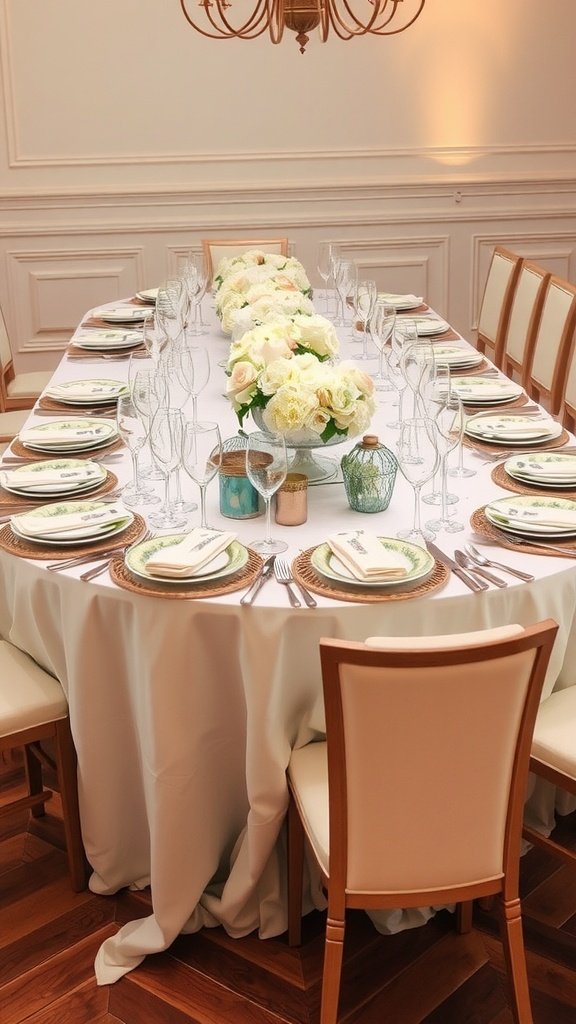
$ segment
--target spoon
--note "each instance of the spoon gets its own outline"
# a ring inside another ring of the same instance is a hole
[[[465,548],[469,556],[476,562],[483,566],[494,567],[506,572],[524,581],[533,581],[535,577],[531,574],[518,570],[501,563],[487,559],[472,543],[466,543]]]
[[[462,551],[457,549],[454,553],[455,561],[463,568],[482,578],[500,588],[505,588],[508,586],[507,582],[489,572],[485,569],[478,566],[476,562]]]

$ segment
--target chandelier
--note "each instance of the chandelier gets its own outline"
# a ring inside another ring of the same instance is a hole
[[[246,0],[180,0],[182,10],[189,24],[204,36],[214,39],[232,38],[253,39],[268,31],[271,40],[275,45],[281,41],[285,28],[295,32],[300,51],[304,53],[309,37],[308,33],[317,28],[322,42],[327,40],[330,29],[342,40],[368,34],[379,35],[391,35],[400,33],[414,23],[424,7],[426,0],[252,0],[254,6],[251,12],[242,15],[245,20],[235,24],[240,19],[229,18],[228,12],[235,4],[242,9]],[[193,2],[204,11],[193,16],[188,11]],[[197,22],[196,17],[203,19],[204,27]]]

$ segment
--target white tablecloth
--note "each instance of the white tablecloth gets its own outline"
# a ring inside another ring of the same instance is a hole
[[[473,595],[456,577],[431,598],[374,604],[349,604],[319,596],[317,609],[291,609],[284,587],[267,582],[253,607],[240,607],[241,592],[208,600],[172,600],[135,595],[113,585],[107,575],[88,585],[77,580],[81,569],[56,574],[45,572],[45,565],[0,552],[0,634],[28,652],[61,680],[69,700],[72,729],[77,749],[83,835],[93,874],[89,886],[98,893],[113,893],[124,886],[151,886],[153,915],[126,925],[100,949],[95,967],[100,984],[114,981],[148,954],[166,948],[178,933],[220,923],[235,937],[257,929],[263,938],[281,933],[286,927],[284,868],[281,828],[287,804],[285,770],[292,748],[321,735],[324,727],[318,648],[322,635],[358,640],[374,634],[439,634],[515,622],[526,624],[550,616],[561,624],[544,691],[576,684],[575,640],[576,562],[487,549],[508,563],[535,573],[536,581]],[[309,488],[309,521],[296,528],[273,526],[290,545],[288,556],[324,539],[332,530],[360,527],[393,536],[412,514],[412,492],[399,475],[389,511],[368,517],[350,511],[341,482]],[[224,437],[236,432],[236,420],[222,397],[225,372],[217,365],[227,352],[227,341],[217,331],[200,341],[211,349],[212,379],[198,401],[200,417],[219,419]],[[476,456],[466,455],[478,475],[468,480],[450,479],[450,488],[461,496],[456,513],[467,523],[473,509],[501,492]],[[62,361],[55,378],[125,377],[126,362]],[[391,445],[395,435],[383,425],[396,414],[390,405],[380,404],[371,429]],[[263,533],[263,519],[234,522],[239,538],[246,543]],[[209,518],[212,525],[230,528],[232,521],[219,516],[217,482],[209,488]],[[450,552],[472,536],[468,525],[463,533],[436,538],[440,547]],[[535,813],[550,819],[550,802],[534,800]],[[113,471],[126,481],[131,474],[127,458]],[[354,441],[329,451],[338,458]]]

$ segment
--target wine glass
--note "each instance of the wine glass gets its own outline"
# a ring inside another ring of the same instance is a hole
[[[254,487],[264,497],[266,508],[266,537],[251,544],[252,548],[266,556],[284,551],[288,546],[285,542],[271,539],[271,498],[283,483],[287,473],[287,459],[285,439],[280,433],[258,431],[248,434],[246,454],[246,470],[248,478]]]
[[[202,346],[185,343],[179,354],[179,359],[181,379],[188,393],[192,399],[192,422],[197,423],[197,398],[207,384],[210,376],[210,363],[208,350]]]
[[[142,485],[139,473],[139,455],[148,438],[148,425],[140,414],[133,400],[132,395],[121,395],[118,399],[116,416],[118,432],[131,454],[133,473],[133,481],[122,490],[122,501],[129,506],[159,503],[160,498],[151,490]]]
[[[145,318],[143,322],[143,330],[142,334],[144,347],[152,360],[155,367],[158,367],[162,354],[166,349],[170,341],[169,335],[166,331],[161,317],[158,319],[152,311]]]
[[[159,511],[150,514],[149,521],[152,525],[161,529],[167,528],[176,529],[186,525],[186,517],[172,506],[169,493],[170,475],[179,464],[181,456],[182,444],[183,420],[181,410],[167,407],[160,407],[153,417],[150,428],[150,440],[152,452],[157,465],[161,471],[164,479],[164,501]]]
[[[435,532],[444,531],[450,533],[458,532],[464,529],[464,524],[452,516],[448,516],[446,496],[447,490],[447,459],[449,454],[456,446],[460,440],[463,428],[464,418],[463,408],[461,400],[455,393],[448,393],[439,405],[434,418],[434,422],[436,430],[436,441],[440,460],[441,482],[441,503],[440,518],[426,522],[426,527]]]
[[[202,320],[201,303],[208,287],[209,275],[201,253],[192,253],[186,263],[187,273],[186,292],[193,313],[192,322],[187,324],[187,334],[197,336],[208,333],[209,328]]]
[[[152,419],[160,406],[166,404],[164,377],[153,370],[140,368],[136,371],[131,382],[131,394],[136,407],[147,428],[147,443],[150,444],[149,432]],[[147,466],[140,470],[141,477],[153,480],[160,480],[164,477],[155,466],[152,459],[151,465]]]
[[[427,382],[421,392],[422,413],[433,420],[439,407],[451,390],[451,371],[449,365],[445,363],[438,363],[435,359],[433,376]],[[442,500],[442,489],[436,487],[436,472],[429,493],[422,495],[422,501],[427,504],[434,505],[440,505]],[[455,503],[459,500],[458,495],[446,491],[445,500],[447,504]]]
[[[385,351],[394,329],[396,318],[396,308],[382,300],[377,299],[370,322],[370,331],[371,337],[379,353],[379,365],[377,374],[374,379],[376,390],[388,391],[394,388],[385,372]]]
[[[400,352],[395,348],[391,347],[387,352],[387,360],[388,376],[393,387],[396,391],[398,395],[397,419],[389,422],[385,426],[395,430],[400,428],[404,418],[403,414],[404,396],[408,387],[408,382],[402,368]]]
[[[345,316],[346,303],[350,292],[350,283],[354,278],[355,266],[352,260],[348,259],[340,259],[337,263],[335,269],[335,281],[338,304],[337,314],[333,322],[335,326],[345,327],[347,323]]]
[[[182,442],[182,463],[186,472],[199,486],[201,499],[201,527],[208,528],[206,520],[206,505],[205,494],[207,485],[214,477],[218,471],[222,454],[222,442],[218,424],[214,422],[201,421],[194,423],[187,423],[184,427]]]
[[[363,346],[362,354],[358,358],[365,360],[374,358],[368,351],[369,326],[377,299],[377,286],[374,280],[358,280],[356,287],[355,306],[356,313],[361,323]]]
[[[324,283],[325,299],[325,314],[328,315],[329,311],[328,282],[331,271],[331,259],[333,243],[327,241],[323,241],[318,244],[317,265],[317,270]]]
[[[405,479],[412,485],[414,492],[414,511],[412,527],[398,531],[397,536],[420,544],[429,540],[434,540],[435,534],[429,529],[422,528],[420,510],[420,494],[422,486],[432,478],[438,464],[438,452],[436,443],[434,422],[425,416],[404,420],[401,424],[397,452],[398,465]]]
[[[156,389],[162,396],[161,405],[182,410],[190,395],[181,367],[181,350],[174,349],[169,351],[157,370]],[[177,465],[170,476],[174,483],[174,497],[171,504],[173,509],[186,513],[194,511],[197,507],[196,502],[184,501],[181,490],[180,465]]]
[[[418,404],[422,389],[433,376],[434,368],[434,355],[431,343],[420,339],[403,344],[400,363],[412,393],[413,409],[412,416],[416,417],[419,413]]]
[[[172,343],[176,345],[180,342],[184,325],[184,313],[185,297],[182,282],[179,278],[169,278],[158,290],[155,309],[156,321],[160,330],[164,332]]]

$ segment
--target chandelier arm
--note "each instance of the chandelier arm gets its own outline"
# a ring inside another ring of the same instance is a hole
[[[346,21],[335,1],[329,4],[330,20],[335,33],[340,39],[348,40],[356,36],[367,34],[373,31],[373,27],[378,18],[383,16],[391,1],[394,5],[394,9],[388,17],[386,24],[394,17],[398,0],[376,0],[372,14],[367,22],[361,22],[349,4],[348,0],[342,0],[342,7],[356,25],[352,25]]]
[[[285,25],[285,11],[284,0],[267,0],[266,5],[268,12],[268,27],[271,40],[273,44],[278,44],[281,40],[283,36]]]
[[[187,0],[180,0],[180,4],[185,17],[188,22],[194,29],[207,38],[216,39],[230,38],[253,39],[264,33],[268,27],[266,15],[267,0],[260,0],[248,20],[238,28],[233,27],[228,21],[224,11],[230,4],[223,0],[211,0],[197,4],[203,8],[207,19],[214,29],[214,33],[207,31],[194,20],[187,10]],[[224,28],[214,19],[210,7],[217,7],[218,15]]]
[[[392,28],[386,31],[386,27],[392,18],[387,19],[383,24],[371,29],[371,34],[382,35],[393,35],[401,33],[407,29],[416,21],[423,9],[426,2],[426,0],[420,0],[419,5],[415,13],[408,21],[397,28]]]

